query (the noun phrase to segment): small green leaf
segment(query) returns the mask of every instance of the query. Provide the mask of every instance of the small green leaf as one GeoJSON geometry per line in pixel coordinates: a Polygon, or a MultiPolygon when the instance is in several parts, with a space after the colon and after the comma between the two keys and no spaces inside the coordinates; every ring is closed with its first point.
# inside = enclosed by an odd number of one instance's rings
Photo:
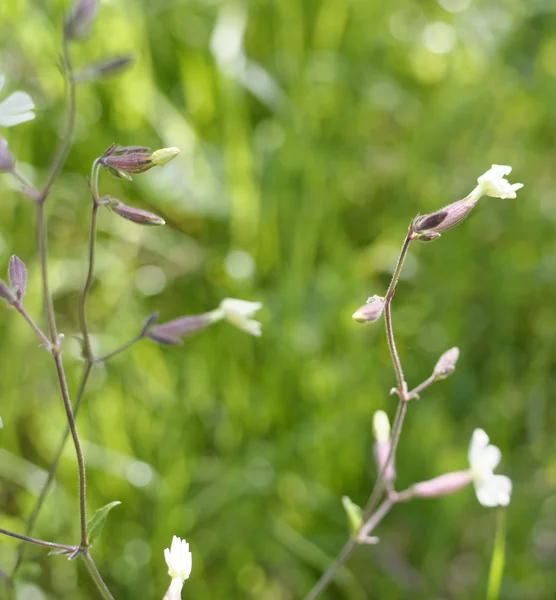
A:
{"type": "Polygon", "coordinates": [[[342,498],[342,503],[347,515],[350,527],[351,533],[355,536],[359,531],[363,524],[362,513],[362,509],[358,505],[351,501],[350,497],[344,496],[342,498]]]}
{"type": "Polygon", "coordinates": [[[89,546],[93,544],[99,536],[101,532],[108,514],[113,508],[122,503],[119,501],[114,501],[97,510],[87,524],[88,538],[88,542],[89,546]]]}

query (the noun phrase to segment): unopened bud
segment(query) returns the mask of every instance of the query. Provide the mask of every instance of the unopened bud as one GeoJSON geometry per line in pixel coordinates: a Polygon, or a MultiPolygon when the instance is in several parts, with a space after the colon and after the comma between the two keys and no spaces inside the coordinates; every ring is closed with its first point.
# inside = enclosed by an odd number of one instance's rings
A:
{"type": "Polygon", "coordinates": [[[153,213],[123,204],[123,203],[115,199],[111,198],[107,205],[113,212],[124,218],[137,224],[149,226],[157,226],[164,225],[165,223],[164,219],[153,213]]]}
{"type": "Polygon", "coordinates": [[[180,338],[187,336],[204,329],[210,325],[212,321],[204,314],[199,315],[185,316],[157,326],[147,328],[144,335],[157,343],[164,345],[176,345],[182,343],[180,338]]]}
{"type": "Polygon", "coordinates": [[[363,513],[362,509],[356,504],[347,496],[342,496],[342,504],[346,513],[351,533],[355,535],[359,532],[363,523],[362,513],[363,513]]]}
{"type": "Polygon", "coordinates": [[[458,491],[473,481],[472,474],[468,469],[464,471],[451,472],[429,480],[415,484],[411,488],[412,494],[417,497],[430,498],[447,495],[458,491]]]}
{"type": "Polygon", "coordinates": [[[87,66],[81,71],[73,76],[73,81],[76,83],[97,79],[117,74],[127,68],[132,62],[134,58],[130,55],[120,56],[93,63],[87,66]]]}
{"type": "Polygon", "coordinates": [[[0,280],[0,297],[4,299],[9,304],[14,304],[18,300],[4,281],[0,280]]]}
{"type": "Polygon", "coordinates": [[[8,272],[11,288],[19,301],[25,295],[27,280],[27,272],[25,264],[16,255],[12,255],[9,261],[9,267],[8,272]]]}
{"type": "Polygon", "coordinates": [[[98,6],[98,0],[77,0],[65,20],[64,27],[64,35],[67,40],[75,40],[86,36],[90,25],[95,17],[98,6]]]}
{"type": "Polygon", "coordinates": [[[448,214],[445,210],[430,214],[416,217],[413,222],[413,229],[416,233],[420,233],[437,227],[445,220],[448,214]]]}
{"type": "Polygon", "coordinates": [[[376,441],[382,443],[390,441],[390,423],[387,415],[383,410],[375,411],[373,418],[373,428],[374,434],[376,441]]]}
{"type": "Polygon", "coordinates": [[[414,238],[424,241],[432,241],[440,237],[440,232],[457,225],[464,220],[479,200],[469,196],[448,205],[436,212],[428,215],[417,216],[413,221],[411,226],[414,233],[414,238]]]}
{"type": "Polygon", "coordinates": [[[8,144],[6,140],[0,136],[0,172],[9,172],[13,171],[15,163],[13,156],[8,149],[8,144]]]}
{"type": "Polygon", "coordinates": [[[459,350],[457,347],[453,347],[441,355],[434,368],[433,373],[436,380],[444,379],[450,375],[455,369],[456,364],[459,357],[459,350]]]}
{"type": "Polygon", "coordinates": [[[98,162],[112,174],[118,177],[131,180],[131,175],[143,173],[156,166],[162,166],[177,156],[179,153],[179,148],[166,148],[150,153],[148,148],[135,146],[127,147],[123,147],[111,145],[98,162]]]}
{"type": "Polygon", "coordinates": [[[384,309],[385,303],[385,298],[375,295],[368,299],[366,304],[359,308],[351,317],[356,321],[362,323],[373,322],[379,319],[384,309]]]}

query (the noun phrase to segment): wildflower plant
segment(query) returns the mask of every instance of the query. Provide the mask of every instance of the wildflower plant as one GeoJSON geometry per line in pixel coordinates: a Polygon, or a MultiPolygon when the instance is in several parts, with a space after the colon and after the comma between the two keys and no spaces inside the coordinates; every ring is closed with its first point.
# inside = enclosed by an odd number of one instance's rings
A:
{"type": "Polygon", "coordinates": [[[511,199],[516,198],[516,192],[524,186],[520,183],[511,184],[506,178],[513,169],[509,166],[493,165],[490,169],[478,178],[477,185],[468,196],[430,214],[417,216],[411,221],[389,286],[384,296],[374,295],[352,315],[355,321],[361,323],[375,322],[384,315],[387,341],[397,384],[390,392],[398,397],[398,404],[392,427],[384,410],[375,412],[373,423],[375,439],[374,454],[378,475],[366,506],[361,508],[347,497],[341,498],[352,532],[337,557],[306,596],[305,600],[314,600],[327,588],[337,572],[358,545],[379,543],[379,538],[372,534],[394,505],[407,502],[415,498],[434,498],[451,494],[473,484],[478,501],[485,507],[506,506],[511,502],[512,481],[506,476],[493,474],[501,459],[501,451],[495,446],[490,444],[488,435],[480,428],[473,432],[468,452],[469,468],[440,475],[430,480],[416,483],[401,491],[395,489],[396,472],[395,467],[397,449],[408,406],[431,385],[449,376],[454,372],[460,351],[456,346],[448,350],[439,358],[430,376],[420,384],[410,390],[404,375],[402,364],[396,347],[392,318],[391,304],[405,259],[412,241],[431,242],[439,239],[442,232],[461,223],[469,214],[483,196],[511,199]]]}
{"type": "MultiPolygon", "coordinates": [[[[89,238],[86,274],[78,303],[83,368],[80,381],[75,390],[70,389],[65,373],[66,346],[64,334],[58,331],[50,285],[47,245],[48,235],[45,207],[71,147],[76,115],[76,88],[84,82],[117,73],[131,63],[132,56],[110,57],[83,67],[81,71],[75,71],[71,59],[70,45],[87,37],[98,10],[98,0],[76,0],[63,22],[62,70],[66,86],[66,124],[59,146],[52,158],[45,182],[38,188],[22,175],[5,139],[0,136],[0,171],[13,177],[20,184],[22,192],[35,204],[37,240],[46,328],[25,308],[24,299],[28,287],[26,265],[14,254],[9,261],[7,282],[0,279],[0,297],[33,331],[52,360],[67,421],[67,425],[49,468],[47,478],[27,522],[26,530],[22,533],[0,528],[0,534],[20,540],[16,561],[10,573],[0,572],[2,578],[13,584],[24,561],[24,546],[29,543],[48,548],[51,554],[61,554],[72,560],[83,560],[102,597],[108,600],[114,599],[91,555],[91,548],[101,533],[108,515],[121,502],[113,500],[90,516],[86,493],[86,466],[76,421],[88,382],[95,365],[105,362],[144,339],[162,345],[178,345],[187,337],[224,319],[253,336],[261,336],[261,324],[252,318],[262,303],[226,298],[217,307],[200,315],[186,315],[158,324],[158,312],[147,317],[136,335],[111,351],[98,355],[93,351],[87,313],[89,294],[94,280],[98,210],[109,210],[116,218],[120,217],[141,226],[164,226],[164,219],[153,213],[125,204],[116,198],[100,194],[101,171],[128,181],[153,168],[161,168],[179,155],[179,149],[175,147],[152,150],[143,146],[121,146],[113,144],[93,160],[88,186],[83,186],[84,196],[88,196],[90,204],[89,238]],[[69,544],[47,541],[32,537],[34,527],[54,480],[64,447],[70,436],[73,444],[78,473],[79,525],[79,541],[69,544]]],[[[192,560],[187,541],[174,537],[170,548],[164,552],[172,582],[164,598],[174,600],[180,597],[182,586],[191,573],[192,560]]],[[[35,118],[34,102],[26,92],[17,91],[0,101],[0,127],[11,127],[35,118]]],[[[0,74],[0,93],[5,81],[0,74]]]]}

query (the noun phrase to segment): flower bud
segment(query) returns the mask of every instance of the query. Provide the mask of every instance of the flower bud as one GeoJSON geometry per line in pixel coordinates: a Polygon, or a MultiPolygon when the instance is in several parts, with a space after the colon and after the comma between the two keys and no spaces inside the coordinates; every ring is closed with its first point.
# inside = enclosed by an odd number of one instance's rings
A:
{"type": "MultiPolygon", "coordinates": [[[[375,412],[373,419],[373,427],[375,439],[376,440],[373,449],[375,462],[377,466],[378,473],[382,472],[388,460],[391,448],[390,435],[390,425],[387,414],[384,411],[380,410],[375,412]]],[[[389,463],[383,475],[385,482],[391,483],[395,480],[396,474],[393,459],[389,463]]]]}
{"type": "Polygon", "coordinates": [[[433,374],[436,380],[444,379],[450,375],[455,369],[456,364],[459,357],[459,350],[457,347],[453,347],[441,355],[433,370],[433,374]]]}
{"type": "Polygon", "coordinates": [[[179,154],[179,148],[166,148],[150,153],[148,148],[135,146],[127,147],[123,147],[112,145],[106,151],[103,156],[99,159],[99,163],[112,174],[118,177],[131,180],[131,174],[138,174],[143,173],[155,166],[162,166],[174,158],[179,154]]]}
{"type": "Polygon", "coordinates": [[[0,136],[0,172],[10,172],[13,170],[15,162],[13,156],[8,149],[8,143],[4,138],[0,136]]]}
{"type": "Polygon", "coordinates": [[[210,325],[212,321],[206,314],[200,314],[202,315],[184,316],[163,324],[147,328],[145,332],[145,336],[158,343],[164,345],[175,345],[183,343],[180,338],[187,336],[204,329],[210,325]]]}
{"type": "Polygon", "coordinates": [[[116,199],[110,198],[110,199],[107,205],[113,212],[124,218],[137,224],[149,226],[157,226],[164,225],[165,223],[164,219],[153,213],[126,205],[116,199]]]}
{"type": "Polygon", "coordinates": [[[437,497],[450,494],[458,491],[472,482],[473,478],[470,470],[460,471],[448,473],[426,481],[415,484],[411,487],[412,494],[417,497],[428,498],[437,497]]]}
{"type": "Polygon", "coordinates": [[[130,55],[123,55],[125,56],[116,57],[93,63],[87,66],[81,71],[74,75],[73,81],[77,83],[93,80],[117,74],[127,68],[132,62],[134,58],[130,55]]]}
{"type": "Polygon", "coordinates": [[[385,298],[375,295],[368,299],[366,304],[359,308],[351,317],[356,321],[362,323],[373,322],[379,319],[384,309],[385,303],[385,298]]]}
{"type": "Polygon", "coordinates": [[[25,264],[16,255],[12,255],[9,261],[9,267],[8,271],[10,283],[12,290],[15,294],[17,300],[21,300],[25,293],[27,281],[27,272],[25,264]]]}
{"type": "Polygon", "coordinates": [[[64,28],[64,35],[67,40],[75,40],[86,36],[90,25],[95,17],[98,6],[98,0],[76,0],[71,11],[65,19],[64,28]]]}
{"type": "Polygon", "coordinates": [[[351,533],[355,535],[359,532],[363,524],[362,511],[361,507],[356,504],[347,496],[342,496],[342,504],[347,515],[351,533]]]}

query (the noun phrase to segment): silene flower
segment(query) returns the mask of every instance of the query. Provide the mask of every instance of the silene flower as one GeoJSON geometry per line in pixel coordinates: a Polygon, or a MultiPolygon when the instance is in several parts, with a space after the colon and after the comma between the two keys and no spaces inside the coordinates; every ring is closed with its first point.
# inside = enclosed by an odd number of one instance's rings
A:
{"type": "Polygon", "coordinates": [[[512,199],[516,198],[516,191],[523,187],[522,183],[511,184],[505,178],[512,170],[512,166],[495,165],[494,163],[491,168],[477,179],[479,185],[472,193],[472,195],[476,193],[482,195],[504,199],[508,198],[512,199]]]}
{"type": "Polygon", "coordinates": [[[489,437],[483,429],[475,429],[469,446],[468,457],[472,476],[478,501],[484,506],[491,507],[509,505],[512,488],[512,483],[509,477],[502,475],[496,475],[492,472],[498,465],[501,459],[501,452],[498,447],[489,444],[489,437]]]}
{"type": "Polygon", "coordinates": [[[261,323],[252,318],[256,311],[262,307],[262,302],[252,302],[238,299],[226,298],[221,301],[220,306],[209,314],[212,321],[218,321],[224,319],[228,321],[235,326],[250,334],[258,337],[261,336],[261,323]]]}
{"type": "MultiPolygon", "coordinates": [[[[7,127],[11,127],[30,120],[34,119],[35,115],[33,111],[35,107],[33,100],[26,92],[19,91],[15,91],[6,98],[0,104],[0,126],[7,127]]],[[[5,84],[5,77],[0,74],[0,92],[5,84]]]]}
{"type": "Polygon", "coordinates": [[[164,554],[168,569],[168,573],[172,580],[169,588],[163,600],[174,600],[180,598],[181,590],[185,580],[189,578],[192,568],[192,556],[189,550],[189,544],[185,541],[176,536],[173,536],[171,547],[164,550],[164,554]]]}

